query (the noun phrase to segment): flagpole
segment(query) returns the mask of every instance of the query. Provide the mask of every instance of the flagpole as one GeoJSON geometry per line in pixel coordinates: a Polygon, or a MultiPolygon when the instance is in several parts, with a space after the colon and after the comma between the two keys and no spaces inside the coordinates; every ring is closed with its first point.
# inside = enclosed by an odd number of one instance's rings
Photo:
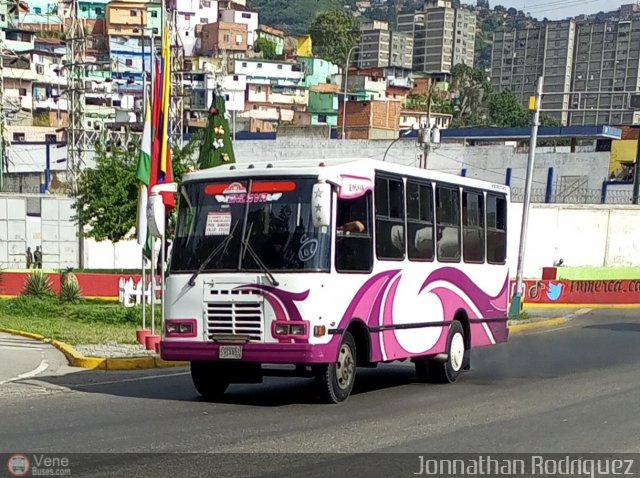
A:
{"type": "Polygon", "coordinates": [[[146,330],[146,268],[145,263],[144,246],[141,251],[142,263],[141,295],[142,307],[142,330],[146,330]]]}
{"type": "Polygon", "coordinates": [[[155,335],[155,299],[156,291],[155,284],[156,286],[155,265],[155,239],[154,237],[152,242],[151,257],[151,263],[150,267],[151,271],[151,308],[151,335],[155,335]]]}

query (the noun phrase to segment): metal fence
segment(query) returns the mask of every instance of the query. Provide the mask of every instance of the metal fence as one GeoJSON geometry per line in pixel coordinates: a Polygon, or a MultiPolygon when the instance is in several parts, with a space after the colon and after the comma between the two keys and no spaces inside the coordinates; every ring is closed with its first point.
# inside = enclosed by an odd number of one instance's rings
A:
{"type": "MultiPolygon", "coordinates": [[[[603,185],[603,189],[585,188],[581,188],[575,189],[570,192],[553,190],[549,192],[544,188],[532,188],[531,195],[531,203],[579,204],[632,204],[633,195],[632,190],[610,189],[603,185]]],[[[512,202],[524,202],[524,188],[514,186],[511,190],[511,198],[512,202]]]]}

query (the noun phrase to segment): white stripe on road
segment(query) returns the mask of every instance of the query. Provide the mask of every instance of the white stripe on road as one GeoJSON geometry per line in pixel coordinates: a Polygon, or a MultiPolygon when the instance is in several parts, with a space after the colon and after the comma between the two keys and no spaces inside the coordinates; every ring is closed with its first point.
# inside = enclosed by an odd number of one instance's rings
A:
{"type": "Polygon", "coordinates": [[[19,380],[33,377],[37,375],[46,370],[49,366],[48,360],[42,360],[40,364],[33,370],[3,381],[0,381],[0,385],[19,380]]]}
{"type": "Polygon", "coordinates": [[[23,344],[9,344],[1,343],[0,341],[0,350],[13,350],[18,349],[41,350],[45,350],[45,347],[39,345],[23,344]]]}

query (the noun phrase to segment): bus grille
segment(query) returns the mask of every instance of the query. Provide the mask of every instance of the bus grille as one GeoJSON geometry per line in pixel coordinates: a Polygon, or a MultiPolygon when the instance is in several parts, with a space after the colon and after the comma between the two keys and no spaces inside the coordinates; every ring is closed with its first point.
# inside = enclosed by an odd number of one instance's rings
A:
{"type": "Polygon", "coordinates": [[[250,341],[262,341],[263,337],[263,323],[262,302],[225,302],[223,303],[206,303],[207,327],[207,335],[209,340],[226,339],[236,340],[244,338],[250,341]]]}

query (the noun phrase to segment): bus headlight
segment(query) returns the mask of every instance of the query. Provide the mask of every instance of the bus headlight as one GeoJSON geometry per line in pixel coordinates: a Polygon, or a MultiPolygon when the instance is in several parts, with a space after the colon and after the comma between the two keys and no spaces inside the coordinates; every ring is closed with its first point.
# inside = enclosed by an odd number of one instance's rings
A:
{"type": "Polygon", "coordinates": [[[291,335],[305,335],[306,333],[306,325],[304,324],[300,324],[298,325],[291,325],[291,335]]]}
{"type": "Polygon", "coordinates": [[[173,320],[174,319],[165,321],[165,331],[167,336],[172,337],[196,337],[196,320],[192,319],[185,319],[173,320]]]}
{"type": "Polygon", "coordinates": [[[275,327],[275,335],[289,335],[289,325],[279,324],[278,323],[275,327]]]}

